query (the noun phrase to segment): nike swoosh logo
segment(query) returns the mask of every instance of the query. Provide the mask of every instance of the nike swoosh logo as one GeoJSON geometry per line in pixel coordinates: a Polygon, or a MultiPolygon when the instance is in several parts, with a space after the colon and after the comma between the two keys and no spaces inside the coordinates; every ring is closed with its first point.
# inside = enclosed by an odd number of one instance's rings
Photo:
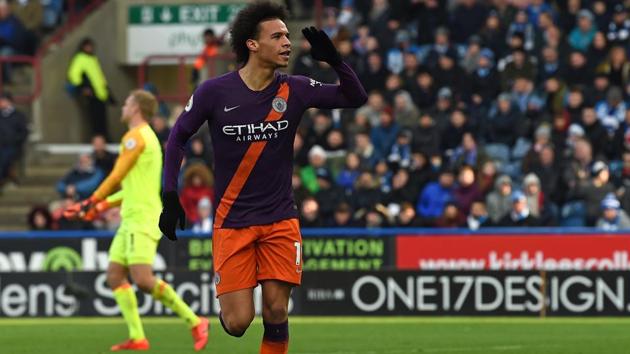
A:
{"type": "Polygon", "coordinates": [[[241,106],[239,105],[236,106],[228,108],[227,106],[224,106],[224,112],[228,112],[233,110],[241,106]]]}

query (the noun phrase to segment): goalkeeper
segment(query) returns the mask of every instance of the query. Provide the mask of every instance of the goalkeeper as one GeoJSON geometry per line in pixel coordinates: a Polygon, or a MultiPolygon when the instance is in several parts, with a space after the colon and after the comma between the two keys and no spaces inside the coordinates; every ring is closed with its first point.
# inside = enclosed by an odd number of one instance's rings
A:
{"type": "Polygon", "coordinates": [[[128,326],[129,340],[111,347],[111,351],[128,350],[148,350],[149,346],[139,315],[136,295],[128,280],[129,275],[140,290],[151,295],[185,320],[192,332],[195,350],[204,349],[208,339],[208,319],[197,317],[193,312],[176,293],[170,285],[154,276],[152,266],[161,234],[157,226],[162,206],[160,195],[160,188],[162,168],[162,154],[159,141],[147,122],[155,113],[157,108],[157,101],[151,93],[141,90],[135,90],[128,96],[122,109],[122,122],[129,126],[129,130],[122,139],[119,156],[112,171],[91,197],[68,208],[64,213],[67,218],[79,218],[89,221],[93,220],[99,213],[111,207],[120,205],[122,222],[113,240],[109,250],[109,264],[107,272],[107,283],[113,290],[116,301],[128,326]]]}

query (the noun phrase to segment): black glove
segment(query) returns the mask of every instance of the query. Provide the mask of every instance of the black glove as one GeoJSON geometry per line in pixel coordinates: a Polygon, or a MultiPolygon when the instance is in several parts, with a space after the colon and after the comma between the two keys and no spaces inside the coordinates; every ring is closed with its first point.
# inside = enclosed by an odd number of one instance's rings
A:
{"type": "Polygon", "coordinates": [[[160,216],[159,227],[162,232],[170,241],[177,241],[176,228],[178,221],[181,230],[185,230],[185,220],[186,218],[184,210],[180,203],[178,194],[174,191],[162,193],[163,210],[160,216]]]}
{"type": "Polygon", "coordinates": [[[342,60],[341,56],[328,36],[324,31],[317,29],[313,26],[302,29],[303,36],[307,39],[311,46],[311,56],[316,60],[326,62],[332,66],[340,64],[342,60]]]}

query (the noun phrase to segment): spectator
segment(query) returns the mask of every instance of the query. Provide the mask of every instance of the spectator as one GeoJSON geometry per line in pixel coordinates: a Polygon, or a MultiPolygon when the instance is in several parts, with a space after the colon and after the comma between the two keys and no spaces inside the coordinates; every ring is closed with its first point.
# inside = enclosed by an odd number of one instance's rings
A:
{"type": "Polygon", "coordinates": [[[503,217],[509,213],[512,207],[511,194],[512,196],[512,181],[510,177],[506,175],[502,175],[497,178],[494,190],[487,195],[486,200],[488,215],[493,223],[498,223],[503,217]]]}
{"type": "Polygon", "coordinates": [[[600,205],[605,196],[610,193],[614,193],[614,188],[610,182],[609,184],[610,174],[608,166],[602,161],[595,161],[591,167],[592,179],[588,180],[583,180],[572,190],[573,194],[573,199],[583,200],[586,207],[586,226],[594,226],[600,213],[600,205]]]}
{"type": "Polygon", "coordinates": [[[616,231],[630,228],[630,218],[624,210],[620,208],[620,202],[615,198],[614,194],[609,194],[601,201],[601,213],[598,220],[597,219],[596,227],[606,231],[616,231]]]}
{"type": "Polygon", "coordinates": [[[52,216],[49,211],[47,207],[43,206],[34,206],[31,210],[28,215],[28,223],[30,231],[47,231],[53,229],[53,223],[52,216]]]}
{"type": "Polygon", "coordinates": [[[619,3],[613,6],[613,16],[612,20],[608,25],[608,29],[606,37],[611,42],[617,45],[627,46],[630,40],[630,20],[627,15],[627,10],[623,4],[619,3]]]}
{"type": "Polygon", "coordinates": [[[214,206],[214,190],[213,192],[214,180],[211,171],[204,165],[200,163],[193,163],[186,168],[183,179],[184,179],[183,187],[180,193],[180,200],[185,212],[189,223],[193,224],[200,221],[200,217],[198,213],[199,202],[204,198],[208,198],[214,206]]]}
{"type": "Polygon", "coordinates": [[[400,168],[409,168],[411,163],[411,152],[412,132],[408,129],[404,129],[399,131],[395,144],[393,145],[389,154],[386,159],[394,171],[400,168]]]}
{"type": "Polygon", "coordinates": [[[507,227],[534,227],[539,226],[539,219],[532,215],[529,209],[526,196],[522,191],[514,191],[511,196],[512,205],[511,207],[511,211],[507,214],[498,222],[498,226],[507,227]]]}
{"type": "Polygon", "coordinates": [[[17,175],[13,171],[14,164],[23,156],[23,148],[27,138],[28,134],[26,116],[15,108],[11,94],[7,92],[0,95],[0,188],[5,183],[7,178],[11,179],[13,183],[18,184],[17,175]]]}
{"type": "Polygon", "coordinates": [[[537,160],[531,165],[531,169],[523,169],[526,173],[531,172],[540,178],[542,192],[547,198],[551,202],[558,204],[562,201],[560,192],[558,191],[560,182],[561,175],[559,165],[555,157],[553,146],[549,145],[543,146],[538,154],[537,160]]]}
{"type": "Polygon", "coordinates": [[[494,54],[490,49],[484,48],[481,52],[472,72],[471,82],[472,88],[471,86],[472,95],[471,97],[473,105],[488,106],[496,96],[500,89],[500,84],[499,75],[494,66],[494,54]]]}
{"type": "Polygon", "coordinates": [[[454,175],[452,171],[448,170],[444,170],[439,174],[438,181],[428,183],[422,191],[420,195],[416,206],[416,210],[419,216],[430,222],[442,216],[447,203],[453,201],[454,179],[454,175]]]}
{"type": "Polygon", "coordinates": [[[461,144],[453,152],[451,159],[451,167],[458,169],[463,166],[470,166],[477,170],[488,160],[488,158],[483,150],[479,149],[472,132],[465,132],[462,137],[461,144]]]}
{"type": "Polygon", "coordinates": [[[588,10],[584,9],[579,11],[577,17],[578,17],[577,26],[569,34],[568,41],[572,48],[583,52],[587,50],[593,40],[594,37],[597,30],[594,21],[594,15],[588,10]]]}
{"type": "Polygon", "coordinates": [[[476,0],[461,0],[452,13],[452,20],[450,25],[453,30],[453,40],[457,43],[465,43],[468,38],[473,34],[478,32],[482,27],[485,21],[488,11],[486,5],[476,0]]]}
{"type": "Polygon", "coordinates": [[[449,202],[445,205],[443,213],[435,222],[435,226],[439,228],[456,228],[463,227],[466,223],[466,217],[461,213],[456,204],[452,202],[449,202]]]}
{"type": "Polygon", "coordinates": [[[328,220],[332,215],[336,206],[345,199],[344,192],[342,188],[334,184],[333,177],[329,170],[320,168],[316,172],[316,177],[318,185],[318,191],[314,194],[319,206],[319,211],[320,217],[324,220],[328,220]]]}
{"type": "Polygon", "coordinates": [[[107,102],[113,103],[113,98],[110,93],[107,82],[100,63],[95,53],[95,45],[92,39],[88,38],[84,38],[81,42],[77,51],[71,60],[67,74],[70,92],[77,98],[83,117],[83,121],[90,125],[92,135],[103,135],[109,142],[111,138],[107,124],[107,102]]]}
{"type": "Polygon", "coordinates": [[[620,123],[624,121],[627,107],[625,102],[623,100],[623,95],[621,91],[618,87],[612,86],[608,91],[607,96],[605,101],[601,101],[596,104],[595,109],[597,113],[597,116],[602,123],[606,124],[607,121],[612,120],[616,121],[620,123]]]}
{"type": "Polygon", "coordinates": [[[363,171],[360,175],[356,182],[355,190],[350,199],[350,203],[355,211],[360,211],[362,208],[364,213],[368,209],[373,207],[382,200],[383,196],[375,177],[370,171],[363,171]]]}
{"type": "Polygon", "coordinates": [[[300,169],[300,176],[303,184],[308,191],[314,196],[319,190],[319,185],[317,181],[317,174],[323,175],[324,174],[330,174],[326,165],[326,158],[327,158],[325,150],[320,145],[315,145],[310,150],[308,156],[310,164],[300,169]]]}
{"type": "Polygon", "coordinates": [[[359,224],[353,219],[353,214],[351,206],[347,202],[342,202],[337,205],[335,209],[332,217],[328,225],[330,227],[358,227],[359,224]]]}
{"type": "Polygon", "coordinates": [[[466,226],[471,230],[476,230],[487,227],[492,226],[492,222],[488,215],[485,203],[482,201],[477,200],[472,203],[469,214],[466,220],[466,226]]]}
{"type": "Polygon", "coordinates": [[[590,64],[588,59],[583,52],[577,51],[572,51],[569,56],[569,65],[566,72],[565,81],[569,86],[575,86],[580,85],[585,86],[589,85],[592,81],[593,77],[593,72],[590,64]]]}
{"type": "Polygon", "coordinates": [[[204,198],[200,199],[197,208],[197,212],[198,220],[193,224],[192,229],[192,233],[203,233],[207,234],[211,233],[213,228],[212,207],[212,203],[210,199],[206,197],[202,197],[204,198]]]}
{"type": "Polygon", "coordinates": [[[434,42],[425,58],[425,62],[431,69],[435,68],[438,64],[439,58],[445,55],[453,59],[457,57],[457,52],[455,48],[451,43],[449,38],[450,34],[449,30],[444,27],[440,27],[435,30],[434,42]]]}
{"type": "Polygon", "coordinates": [[[422,227],[422,220],[417,216],[416,211],[413,204],[404,202],[400,207],[400,211],[397,215],[395,219],[395,223],[397,227],[422,227]]]}
{"type": "MultiPolygon", "coordinates": [[[[488,120],[485,124],[484,135],[487,143],[493,146],[491,149],[509,151],[514,145],[518,137],[520,136],[518,126],[522,124],[523,118],[521,113],[513,106],[511,94],[507,93],[502,93],[498,98],[496,103],[490,111],[488,120]]],[[[508,160],[506,155],[502,160],[508,160]]]]}
{"type": "Polygon", "coordinates": [[[459,171],[458,180],[458,184],[453,191],[453,198],[455,203],[458,208],[464,215],[468,215],[471,206],[474,201],[479,200],[482,196],[475,179],[475,173],[472,167],[465,164],[459,171]]]}
{"type": "Polygon", "coordinates": [[[340,172],[337,176],[336,180],[336,184],[345,190],[345,194],[351,194],[355,183],[360,173],[360,159],[358,154],[351,152],[346,155],[345,164],[344,168],[340,172]]]}
{"type": "Polygon", "coordinates": [[[535,22],[537,22],[537,18],[528,18],[528,14],[523,9],[517,12],[513,22],[509,26],[507,32],[507,38],[511,38],[514,34],[518,33],[524,39],[523,48],[527,51],[531,51],[534,49],[535,41],[535,22]]]}
{"type": "Polygon", "coordinates": [[[300,177],[299,171],[294,170],[292,176],[292,188],[294,199],[298,208],[300,208],[303,202],[307,197],[311,196],[309,191],[305,188],[300,177]]]}
{"type": "Polygon", "coordinates": [[[303,202],[300,211],[300,223],[301,227],[307,228],[312,227],[322,227],[323,223],[321,218],[319,214],[319,206],[315,198],[311,197],[307,197],[303,202]]]}
{"type": "Polygon", "coordinates": [[[412,151],[422,153],[426,155],[430,155],[439,152],[440,144],[440,133],[431,115],[427,113],[420,115],[419,124],[413,129],[412,140],[412,151]]]}
{"type": "Polygon", "coordinates": [[[202,70],[206,67],[208,61],[218,56],[220,48],[223,44],[223,39],[227,31],[222,34],[221,36],[217,37],[213,29],[207,28],[203,33],[203,37],[204,47],[201,53],[197,57],[194,63],[192,71],[191,81],[194,86],[198,85],[200,78],[200,74],[202,70]]]}
{"type": "Polygon", "coordinates": [[[625,47],[620,46],[616,46],[610,49],[608,60],[602,63],[596,68],[597,72],[607,75],[610,85],[616,86],[623,89],[630,81],[630,63],[628,60],[625,47]]]}
{"type": "Polygon", "coordinates": [[[593,154],[595,156],[602,156],[604,152],[605,146],[607,139],[607,132],[598,119],[595,110],[592,106],[583,107],[581,125],[584,130],[586,139],[591,143],[593,154]]]}
{"type": "MultiPolygon", "coordinates": [[[[77,193],[77,187],[73,184],[66,185],[61,194],[62,199],[60,200],[51,202],[49,208],[53,221],[53,229],[64,230],[90,230],[94,229],[93,223],[82,220],[69,220],[64,217],[63,214],[66,209],[81,199],[77,193]]],[[[82,155],[86,157],[90,155],[82,155]]]]}
{"type": "Polygon", "coordinates": [[[81,154],[75,167],[70,170],[57,184],[57,191],[63,197],[66,193],[67,187],[71,185],[73,186],[79,199],[85,199],[91,196],[105,176],[103,172],[100,168],[96,167],[91,154],[81,154]]]}
{"type": "Polygon", "coordinates": [[[396,122],[398,122],[401,128],[406,128],[410,129],[414,127],[417,123],[419,115],[419,111],[415,105],[409,92],[403,90],[399,90],[394,97],[394,114],[396,122]]]}
{"type": "Polygon", "coordinates": [[[107,149],[105,137],[101,135],[97,135],[92,138],[92,157],[94,161],[96,167],[102,171],[106,177],[112,170],[117,157],[117,155],[108,151],[107,149]]]}
{"type": "Polygon", "coordinates": [[[360,167],[365,168],[371,169],[376,164],[377,158],[375,148],[370,139],[369,135],[364,132],[360,132],[355,137],[355,143],[354,152],[359,156],[360,160],[360,167]]]}
{"type": "Polygon", "coordinates": [[[164,151],[169,134],[171,129],[168,125],[167,121],[164,117],[160,116],[156,116],[151,119],[151,126],[157,137],[163,150],[164,151]]]}
{"type": "Polygon", "coordinates": [[[211,169],[213,165],[212,153],[210,150],[210,144],[207,144],[203,139],[201,134],[197,134],[190,139],[186,151],[186,166],[191,165],[197,163],[202,163],[207,167],[211,169]]]}
{"type": "MultiPolygon", "coordinates": [[[[11,7],[7,0],[0,0],[0,56],[4,57],[22,54],[31,54],[34,44],[22,22],[17,17],[12,14],[11,7]]],[[[11,82],[10,64],[4,63],[2,67],[2,75],[4,83],[11,82]]]]}
{"type": "Polygon", "coordinates": [[[555,224],[554,219],[555,213],[546,195],[542,192],[540,179],[534,173],[528,173],[523,180],[523,191],[527,199],[527,204],[531,214],[535,217],[538,218],[541,226],[551,226],[555,224]]]}
{"type": "Polygon", "coordinates": [[[374,146],[374,153],[376,158],[380,160],[386,158],[394,145],[398,136],[399,126],[394,120],[392,115],[391,108],[380,112],[380,124],[372,129],[370,134],[370,138],[374,146]]]}

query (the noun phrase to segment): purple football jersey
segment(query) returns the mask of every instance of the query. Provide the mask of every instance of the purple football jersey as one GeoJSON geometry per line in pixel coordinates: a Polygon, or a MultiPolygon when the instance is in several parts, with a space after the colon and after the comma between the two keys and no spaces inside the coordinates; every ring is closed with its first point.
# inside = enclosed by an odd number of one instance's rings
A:
{"type": "Polygon", "coordinates": [[[215,207],[215,228],[236,228],[266,224],[299,216],[292,193],[293,142],[301,118],[306,108],[342,108],[357,107],[365,103],[367,95],[355,74],[350,67],[343,63],[335,68],[340,80],[340,85],[323,84],[307,77],[288,75],[277,72],[271,84],[260,92],[249,89],[236,71],[205,81],[193,94],[172,130],[168,140],[165,157],[164,191],[177,191],[177,181],[185,144],[204,122],[208,122],[214,150],[215,172],[215,200],[219,203],[215,207]]]}

